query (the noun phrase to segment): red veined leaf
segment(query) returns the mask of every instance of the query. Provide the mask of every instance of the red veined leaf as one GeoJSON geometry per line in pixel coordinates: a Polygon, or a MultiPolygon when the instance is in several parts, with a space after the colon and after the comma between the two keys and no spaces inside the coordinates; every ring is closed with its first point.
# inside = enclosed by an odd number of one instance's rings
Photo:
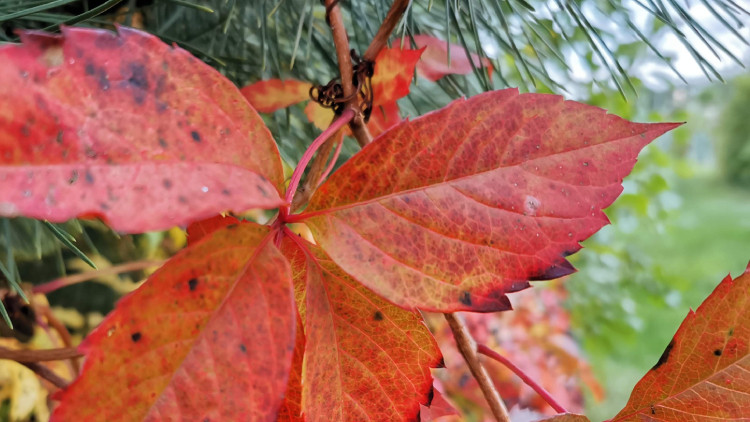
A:
{"type": "Polygon", "coordinates": [[[401,121],[400,113],[398,105],[396,102],[375,105],[373,109],[367,126],[373,138],[378,136],[392,127],[401,121]]]}
{"type": "Polygon", "coordinates": [[[259,81],[242,88],[241,92],[249,102],[257,111],[265,113],[270,113],[282,108],[285,108],[303,101],[309,99],[309,91],[312,85],[309,83],[291,79],[285,80],[275,79],[259,81]]]}
{"type": "Polygon", "coordinates": [[[478,55],[470,52],[471,61],[469,61],[466,50],[461,46],[454,44],[450,44],[450,57],[448,49],[449,43],[443,40],[427,35],[415,35],[413,38],[418,48],[425,49],[420,61],[417,64],[417,70],[419,75],[431,81],[435,81],[449,74],[460,74],[465,75],[473,72],[472,61],[475,68],[486,67],[489,76],[491,77],[493,68],[491,62],[486,58],[480,59],[478,55]]]}
{"type": "Polygon", "coordinates": [[[304,331],[302,321],[298,311],[297,313],[296,336],[291,368],[287,387],[283,402],[279,410],[277,421],[300,422],[304,422],[304,418],[302,414],[302,373],[305,345],[304,331]]]}
{"type": "Polygon", "coordinates": [[[62,402],[53,415],[57,420],[106,421],[135,421],[177,418],[181,420],[275,420],[286,388],[294,344],[295,314],[289,264],[273,245],[268,227],[247,223],[218,230],[179,253],[149,278],[143,286],[119,302],[115,310],[85,339],[79,349],[87,355],[82,373],[59,397],[62,402]]]}
{"type": "Polygon", "coordinates": [[[256,207],[273,208],[282,204],[283,175],[279,153],[267,127],[230,81],[180,48],[170,47],[151,35],[129,28],[119,28],[119,34],[96,29],[64,28],[61,37],[31,32],[21,34],[23,44],[0,46],[0,122],[0,216],[24,215],[58,222],[78,216],[100,216],[118,231],[138,232],[182,225],[229,210],[241,211],[256,207]]]}
{"type": "Polygon", "coordinates": [[[304,111],[309,121],[313,123],[315,127],[321,130],[325,130],[332,122],[335,116],[335,115],[332,109],[324,107],[313,101],[311,101],[305,106],[304,111]]]}
{"type": "Polygon", "coordinates": [[[239,224],[242,222],[235,217],[230,215],[224,216],[218,215],[213,217],[192,223],[187,228],[187,238],[188,244],[194,244],[209,234],[217,230],[233,224],[239,224]]]}
{"type": "Polygon", "coordinates": [[[379,53],[375,62],[374,73],[372,79],[372,85],[374,105],[391,103],[409,94],[415,67],[425,49],[416,50],[393,48],[384,48],[379,53]]]}
{"type": "Polygon", "coordinates": [[[528,280],[548,280],[571,273],[573,268],[564,257],[580,249],[580,243],[608,222],[602,210],[620,194],[622,178],[629,173],[642,146],[678,124],[637,124],[606,114],[604,110],[544,94],[519,95],[515,88],[482,94],[467,100],[457,100],[443,109],[393,127],[347,162],[320,187],[299,220],[305,220],[317,241],[343,270],[383,297],[402,307],[447,312],[464,310],[489,312],[510,309],[506,293],[529,287],[528,280]]]}
{"type": "Polygon", "coordinates": [[[438,421],[461,420],[459,413],[456,409],[444,396],[438,388],[439,381],[434,379],[433,392],[433,396],[429,406],[421,405],[420,412],[420,422],[438,421]]]}
{"type": "Polygon", "coordinates": [[[297,303],[302,309],[306,341],[302,391],[303,413],[311,421],[394,420],[407,420],[415,418],[422,404],[427,403],[432,386],[431,368],[440,364],[441,356],[437,346],[418,313],[403,310],[387,303],[352,279],[331,262],[319,248],[300,239],[286,237],[281,249],[291,262],[296,284],[305,285],[304,303],[297,303]]]}
{"type": "Polygon", "coordinates": [[[750,370],[750,270],[750,264],[746,272],[734,280],[728,275],[695,311],[690,311],[655,366],[637,383],[626,407],[611,421],[657,421],[740,420],[750,419],[750,383],[747,376],[750,370]]]}

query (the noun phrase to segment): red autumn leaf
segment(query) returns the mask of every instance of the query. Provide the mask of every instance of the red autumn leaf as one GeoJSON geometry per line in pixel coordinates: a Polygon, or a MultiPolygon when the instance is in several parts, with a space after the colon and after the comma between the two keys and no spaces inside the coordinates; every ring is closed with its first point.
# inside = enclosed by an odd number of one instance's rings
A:
{"type": "MultiPolygon", "coordinates": [[[[451,403],[447,401],[443,394],[438,390],[437,385],[433,386],[433,397],[428,406],[424,405],[421,405],[420,416],[420,422],[439,421],[444,421],[444,422],[456,420],[457,421],[461,419],[459,413],[451,403]]],[[[439,381],[435,380],[434,384],[439,384],[439,381]]]]}
{"type": "Polygon", "coordinates": [[[277,422],[296,422],[294,421],[304,422],[304,418],[302,414],[302,373],[305,345],[305,341],[303,325],[299,313],[297,313],[296,336],[291,369],[289,375],[289,379],[284,397],[284,401],[280,407],[277,422]]]}
{"type": "Polygon", "coordinates": [[[218,215],[213,217],[192,223],[187,228],[187,238],[188,244],[194,244],[209,234],[219,229],[232,224],[239,224],[240,220],[233,216],[229,215],[226,216],[218,215]]]}
{"type": "Polygon", "coordinates": [[[493,68],[491,62],[486,58],[480,59],[478,55],[470,52],[471,61],[468,59],[466,50],[461,46],[454,44],[450,44],[443,40],[427,35],[415,35],[413,38],[418,48],[425,49],[420,61],[417,64],[417,70],[420,76],[432,81],[435,81],[449,74],[461,74],[463,75],[472,73],[474,67],[478,68],[482,67],[486,68],[489,76],[491,77],[493,68]]]}
{"type": "Polygon", "coordinates": [[[367,126],[373,139],[397,124],[402,120],[397,102],[390,102],[392,103],[380,104],[374,106],[367,126]]]}
{"type": "Polygon", "coordinates": [[[561,414],[540,420],[539,422],[590,422],[590,419],[584,415],[578,414],[567,413],[565,414],[561,414]]]}
{"type": "Polygon", "coordinates": [[[259,207],[271,209],[282,204],[283,175],[279,153],[268,129],[230,81],[183,50],[166,45],[152,35],[121,27],[118,34],[94,29],[64,28],[62,36],[23,33],[23,44],[0,46],[0,124],[0,216],[20,215],[60,222],[78,216],[101,216],[116,230],[134,233],[185,224],[231,209],[238,211],[259,207]]]}
{"type": "Polygon", "coordinates": [[[750,365],[750,264],[745,273],[733,280],[728,275],[698,308],[688,314],[657,363],[636,385],[629,401],[625,407],[612,421],[649,421],[746,420],[750,415],[750,384],[748,380],[750,365]]]}
{"type": "Polygon", "coordinates": [[[420,403],[427,403],[432,386],[431,369],[441,362],[441,353],[418,313],[407,311],[388,304],[345,274],[315,246],[295,237],[283,239],[282,250],[291,263],[296,285],[305,285],[304,302],[299,304],[304,321],[306,343],[302,390],[303,413],[309,421],[387,420],[406,420],[417,417],[420,403]]]}
{"type": "Polygon", "coordinates": [[[415,67],[425,49],[415,50],[395,48],[384,48],[379,53],[375,61],[374,73],[372,79],[372,86],[374,105],[378,105],[392,103],[401,98],[409,94],[415,67]]]}
{"type": "Polygon", "coordinates": [[[179,253],[136,291],[123,299],[101,325],[88,336],[80,348],[86,355],[83,371],[77,380],[59,395],[62,402],[53,415],[58,420],[104,421],[164,420],[178,415],[181,420],[274,420],[286,389],[294,345],[295,315],[289,264],[270,241],[269,227],[247,223],[217,231],[179,253]]]}
{"type": "Polygon", "coordinates": [[[401,307],[447,312],[462,310],[489,312],[510,309],[506,293],[529,287],[528,280],[548,280],[568,274],[574,270],[565,257],[580,249],[580,243],[608,222],[602,210],[620,194],[622,178],[629,173],[642,146],[678,124],[641,124],[628,122],[601,109],[543,94],[519,94],[515,89],[485,93],[466,100],[458,100],[440,110],[390,129],[348,161],[319,188],[305,212],[295,219],[306,221],[317,241],[336,264],[361,283],[401,307]]]}
{"type": "Polygon", "coordinates": [[[270,113],[282,108],[285,108],[303,101],[309,99],[309,91],[312,85],[309,83],[291,79],[286,80],[274,79],[257,82],[242,88],[241,92],[253,107],[258,111],[264,113],[270,113]]]}

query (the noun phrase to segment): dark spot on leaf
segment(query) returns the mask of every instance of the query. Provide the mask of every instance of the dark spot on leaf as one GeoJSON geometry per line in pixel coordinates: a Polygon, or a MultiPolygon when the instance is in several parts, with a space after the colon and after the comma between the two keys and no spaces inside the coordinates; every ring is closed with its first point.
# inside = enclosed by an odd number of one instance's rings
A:
{"type": "Polygon", "coordinates": [[[406,195],[403,199],[407,204],[410,203],[411,199],[407,196],[406,195]]]}
{"type": "Polygon", "coordinates": [[[376,311],[374,314],[373,319],[376,321],[380,321],[384,319],[384,318],[383,314],[379,311],[376,311]]]}
{"type": "Polygon", "coordinates": [[[257,189],[262,196],[266,198],[270,196],[263,186],[259,185],[256,185],[257,189]]]}
{"type": "Polygon", "coordinates": [[[136,332],[132,334],[131,333],[131,338],[133,342],[138,342],[141,338],[142,336],[140,332],[136,332]]]}
{"type": "Polygon", "coordinates": [[[21,130],[21,134],[25,137],[29,137],[31,134],[31,130],[28,122],[22,126],[21,130]]]}
{"type": "Polygon", "coordinates": [[[191,131],[191,135],[192,139],[196,142],[201,142],[201,138],[200,134],[196,131],[191,131]]]}
{"type": "Polygon", "coordinates": [[[460,294],[459,298],[459,302],[465,305],[466,306],[472,306],[471,293],[467,291],[465,291],[460,294]]]}
{"type": "Polygon", "coordinates": [[[163,113],[168,107],[168,105],[162,101],[157,100],[156,103],[156,109],[158,113],[163,113]]]}
{"type": "Polygon", "coordinates": [[[178,197],[178,201],[183,204],[186,204],[188,201],[186,197],[181,195],[179,196],[178,197]]]}
{"type": "Polygon", "coordinates": [[[155,96],[158,98],[164,93],[166,86],[166,77],[165,75],[161,75],[157,78],[156,85],[154,92],[155,96]]]}
{"type": "Polygon", "coordinates": [[[134,62],[128,65],[130,75],[131,75],[128,79],[128,83],[134,87],[144,91],[148,90],[149,86],[146,68],[140,63],[134,62]]]}
{"type": "Polygon", "coordinates": [[[728,334],[729,337],[733,336],[734,330],[733,326],[732,328],[729,329],[728,334]]]}
{"type": "Polygon", "coordinates": [[[158,139],[159,145],[163,148],[167,148],[168,145],[165,139],[161,138],[158,139]]]}
{"type": "Polygon", "coordinates": [[[434,386],[431,386],[427,396],[427,401],[424,405],[428,407],[430,406],[434,398],[434,386]]]}
{"type": "Polygon", "coordinates": [[[104,91],[108,90],[110,86],[109,79],[107,74],[104,68],[97,68],[93,63],[89,62],[85,65],[85,71],[86,75],[96,78],[97,83],[100,89],[104,91]]]}
{"type": "Polygon", "coordinates": [[[226,196],[230,196],[231,194],[231,192],[227,189],[223,189],[221,192],[222,194],[226,196]]]}
{"type": "Polygon", "coordinates": [[[108,204],[102,202],[101,204],[100,202],[100,209],[104,210],[102,211],[106,211],[110,208],[108,204]]]}
{"type": "Polygon", "coordinates": [[[93,184],[94,182],[94,177],[92,173],[87,169],[85,173],[85,179],[88,184],[93,184]]]}
{"type": "Polygon", "coordinates": [[[163,186],[167,189],[171,189],[172,185],[173,185],[171,180],[169,179],[163,179],[163,186]]]}
{"type": "Polygon", "coordinates": [[[671,351],[674,346],[674,338],[668,345],[665,349],[663,353],[660,357],[656,364],[652,367],[652,371],[657,369],[661,366],[668,361],[669,357],[671,351]]]}
{"type": "Polygon", "coordinates": [[[56,136],[55,142],[59,144],[61,144],[63,141],[63,132],[59,130],[56,136]]]}
{"type": "Polygon", "coordinates": [[[197,278],[193,278],[188,281],[188,284],[190,291],[195,291],[197,287],[198,282],[197,278]]]}
{"type": "Polygon", "coordinates": [[[227,229],[232,230],[236,228],[237,226],[238,228],[238,224],[234,223],[235,224],[230,224],[226,226],[227,229]]]}
{"type": "Polygon", "coordinates": [[[73,170],[70,177],[68,181],[69,184],[74,184],[78,179],[78,172],[77,170],[73,170]]]}
{"type": "Polygon", "coordinates": [[[722,355],[722,351],[721,349],[718,349],[714,350],[713,354],[716,356],[720,356],[722,355]]]}
{"type": "Polygon", "coordinates": [[[653,404],[650,405],[651,414],[654,415],[656,414],[656,410],[653,404]]]}
{"type": "Polygon", "coordinates": [[[247,350],[245,345],[240,343],[239,348],[242,353],[246,353],[247,350]]]}

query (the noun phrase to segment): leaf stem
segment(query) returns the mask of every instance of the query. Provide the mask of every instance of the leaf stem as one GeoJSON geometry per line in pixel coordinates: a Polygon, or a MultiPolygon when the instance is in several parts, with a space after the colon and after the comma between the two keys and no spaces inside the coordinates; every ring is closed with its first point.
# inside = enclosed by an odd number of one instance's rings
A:
{"type": "Polygon", "coordinates": [[[316,183],[315,189],[317,189],[323,182],[326,178],[332,171],[340,154],[343,144],[343,137],[338,144],[330,161],[329,164],[323,173],[318,179],[316,183]]]}
{"type": "Polygon", "coordinates": [[[348,37],[341,12],[337,3],[340,0],[325,0],[327,12],[327,19],[331,28],[338,61],[342,87],[343,89],[345,98],[352,98],[347,103],[347,109],[355,110],[355,114],[349,123],[351,129],[354,136],[361,147],[363,147],[371,142],[372,138],[364,122],[362,113],[357,102],[358,97],[356,94],[353,79],[353,68],[348,37]]]}
{"type": "Polygon", "coordinates": [[[58,375],[53,371],[49,368],[39,363],[28,363],[18,362],[36,373],[40,377],[46,380],[58,388],[64,389],[68,386],[69,382],[58,375]]]}
{"type": "Polygon", "coordinates": [[[289,205],[281,209],[279,217],[281,224],[285,222],[290,213],[291,206],[303,172],[315,153],[321,145],[325,142],[343,126],[351,121],[355,114],[353,110],[348,108],[324,131],[318,136],[308,148],[303,155],[300,161],[294,171],[286,193],[286,201],[289,205]]]}
{"type": "Polygon", "coordinates": [[[163,265],[164,261],[144,260],[142,261],[135,261],[106,268],[59,278],[44,284],[34,286],[32,290],[35,293],[47,294],[56,290],[62,287],[68,286],[91,280],[104,275],[117,274],[125,272],[141,270],[150,267],[155,267],[163,265]]]}
{"type": "Polygon", "coordinates": [[[76,348],[47,349],[45,350],[13,350],[0,346],[0,359],[13,360],[25,366],[33,371],[39,376],[59,388],[63,389],[68,386],[68,381],[62,378],[49,368],[39,363],[41,361],[50,361],[57,360],[72,359],[83,356],[76,348]]]}
{"type": "Polygon", "coordinates": [[[381,49],[385,47],[389,37],[394,29],[409,6],[410,0],[394,0],[394,1],[385,18],[364,54],[362,59],[370,61],[374,61],[381,49]]]}
{"type": "Polygon", "coordinates": [[[558,413],[568,413],[566,409],[555,400],[548,391],[534,380],[522,370],[505,357],[496,352],[483,344],[477,344],[477,352],[482,354],[500,363],[505,366],[517,375],[523,382],[534,390],[538,394],[558,413]]]}
{"type": "Polygon", "coordinates": [[[479,360],[477,353],[477,345],[466,327],[456,314],[444,314],[456,341],[458,348],[468,365],[472,374],[477,381],[481,389],[483,394],[489,405],[493,415],[498,422],[510,422],[508,412],[495,386],[486,370],[479,360]]]}
{"type": "Polygon", "coordinates": [[[28,363],[44,361],[64,360],[84,356],[74,347],[70,347],[53,349],[33,350],[14,350],[2,347],[0,347],[0,360],[13,360],[20,363],[28,363]]]}
{"type": "MultiPolygon", "coordinates": [[[[39,306],[42,316],[47,319],[47,324],[53,328],[57,332],[66,348],[73,348],[72,338],[69,332],[65,326],[54,314],[48,306],[39,306]]],[[[79,374],[80,368],[79,362],[77,358],[70,358],[70,364],[76,377],[79,374]]]]}
{"type": "MultiPolygon", "coordinates": [[[[336,151],[340,151],[340,149],[343,144],[343,129],[340,129],[337,133],[332,136],[318,149],[317,153],[313,159],[305,182],[300,190],[294,197],[290,210],[292,212],[297,210],[308,201],[314,192],[327,175],[326,161],[329,157],[335,143],[338,141],[338,146],[336,151]]],[[[338,154],[339,153],[335,153],[330,165],[335,164],[338,154]]]]}

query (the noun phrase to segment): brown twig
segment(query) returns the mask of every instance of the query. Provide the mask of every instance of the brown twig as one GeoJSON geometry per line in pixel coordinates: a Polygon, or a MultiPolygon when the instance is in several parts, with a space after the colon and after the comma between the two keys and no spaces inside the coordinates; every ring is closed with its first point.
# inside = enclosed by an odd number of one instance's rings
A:
{"type": "Polygon", "coordinates": [[[45,294],[49,293],[63,287],[94,279],[104,275],[118,274],[124,272],[140,270],[151,267],[161,266],[165,261],[143,260],[145,261],[134,261],[98,270],[86,272],[69,276],[59,278],[44,284],[34,286],[33,292],[45,294]]]}
{"type": "Polygon", "coordinates": [[[409,5],[410,0],[394,0],[394,1],[378,31],[371,42],[364,54],[362,59],[369,61],[374,61],[381,49],[385,47],[387,44],[388,39],[409,5]]]}
{"type": "Polygon", "coordinates": [[[16,350],[0,347],[0,359],[12,360],[23,363],[27,363],[45,361],[62,360],[84,356],[76,348],[72,347],[53,349],[31,350],[16,350]]]}
{"type": "Polygon", "coordinates": [[[554,399],[549,392],[508,359],[483,344],[479,344],[477,347],[477,352],[493,359],[505,366],[521,378],[523,382],[533,389],[538,394],[558,413],[567,413],[567,410],[554,399]]]}
{"type": "Polygon", "coordinates": [[[490,407],[492,413],[496,420],[500,422],[510,422],[508,412],[500,396],[486,370],[479,360],[477,353],[477,347],[476,343],[463,323],[456,314],[444,314],[456,341],[458,348],[468,365],[472,374],[477,381],[490,407]]]}
{"type": "Polygon", "coordinates": [[[58,375],[53,371],[49,368],[41,364],[37,363],[28,363],[20,362],[20,363],[36,373],[37,375],[46,380],[55,386],[62,389],[66,388],[69,382],[58,375]]]}
{"type": "MultiPolygon", "coordinates": [[[[46,319],[49,325],[57,332],[66,348],[73,348],[72,338],[66,327],[64,325],[54,314],[49,307],[42,306],[41,309],[43,315],[46,319]]],[[[75,375],[78,375],[80,368],[79,362],[77,358],[70,358],[70,364],[75,375]]]]}
{"type": "MultiPolygon", "coordinates": [[[[341,72],[341,81],[344,92],[344,97],[353,97],[352,102],[356,101],[357,96],[352,94],[355,88],[352,83],[353,71],[348,39],[338,6],[338,0],[330,0],[325,2],[328,15],[327,20],[332,29],[333,35],[341,72]]],[[[312,163],[305,183],[296,196],[292,205],[292,210],[296,210],[307,202],[319,184],[327,160],[338,136],[334,136],[325,143],[319,150],[312,163]]],[[[395,0],[362,59],[373,62],[381,49],[385,46],[390,35],[410,3],[410,0],[395,0]]],[[[355,117],[350,125],[352,132],[358,143],[362,147],[372,141],[372,137],[362,119],[361,110],[357,110],[355,117]]]]}
{"type": "Polygon", "coordinates": [[[327,15],[327,19],[331,28],[339,66],[342,87],[344,92],[344,98],[351,98],[347,103],[347,107],[355,110],[355,116],[349,124],[353,134],[359,145],[363,147],[372,141],[372,137],[369,132],[364,122],[362,112],[359,108],[358,101],[358,96],[353,83],[353,67],[348,38],[340,9],[338,5],[338,0],[325,0],[327,15]]]}

